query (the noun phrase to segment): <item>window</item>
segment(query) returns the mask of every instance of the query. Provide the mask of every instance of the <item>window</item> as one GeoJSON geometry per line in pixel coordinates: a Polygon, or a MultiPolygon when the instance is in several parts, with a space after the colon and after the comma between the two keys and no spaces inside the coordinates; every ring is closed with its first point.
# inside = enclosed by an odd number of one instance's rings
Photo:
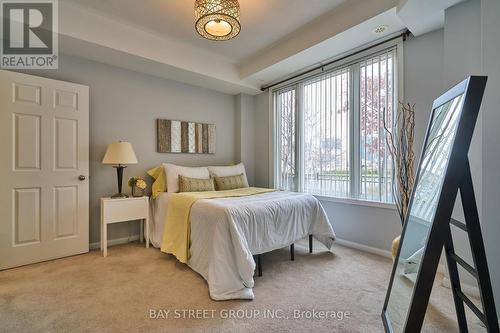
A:
{"type": "Polygon", "coordinates": [[[276,187],[285,190],[305,192],[325,196],[351,198],[374,201],[392,202],[392,182],[393,164],[385,141],[384,118],[389,129],[393,126],[394,109],[397,105],[397,84],[396,47],[344,64],[344,65],[326,70],[316,75],[273,91],[275,123],[275,171],[276,187]]]}

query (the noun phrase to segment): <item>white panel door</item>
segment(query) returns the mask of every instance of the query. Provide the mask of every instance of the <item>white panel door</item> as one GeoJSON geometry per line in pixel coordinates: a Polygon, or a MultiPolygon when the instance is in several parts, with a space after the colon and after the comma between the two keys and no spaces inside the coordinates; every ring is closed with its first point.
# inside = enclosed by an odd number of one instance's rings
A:
{"type": "Polygon", "coordinates": [[[88,252],[89,248],[89,187],[88,183],[89,159],[89,89],[85,86],[7,71],[0,71],[0,265],[0,269],[4,269],[47,260],[88,252]]]}

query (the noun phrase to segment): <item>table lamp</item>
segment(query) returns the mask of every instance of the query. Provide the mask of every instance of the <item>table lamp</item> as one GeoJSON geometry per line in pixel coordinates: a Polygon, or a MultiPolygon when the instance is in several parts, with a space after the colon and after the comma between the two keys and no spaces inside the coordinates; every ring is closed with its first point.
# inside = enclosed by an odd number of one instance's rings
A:
{"type": "Polygon", "coordinates": [[[108,145],[106,152],[102,161],[103,164],[111,164],[117,170],[118,186],[118,193],[114,194],[111,198],[125,198],[129,196],[123,193],[122,194],[122,190],[123,170],[127,164],[137,164],[138,162],[134,151],[131,143],[124,141],[118,141],[120,142],[115,142],[108,145]]]}

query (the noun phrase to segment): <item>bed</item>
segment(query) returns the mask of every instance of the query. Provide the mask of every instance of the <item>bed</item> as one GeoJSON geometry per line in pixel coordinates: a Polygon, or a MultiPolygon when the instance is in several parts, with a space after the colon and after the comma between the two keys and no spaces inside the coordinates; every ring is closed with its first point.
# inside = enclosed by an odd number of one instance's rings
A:
{"type": "MultiPolygon", "coordinates": [[[[311,195],[302,193],[275,191],[250,196],[209,199],[200,199],[193,204],[190,211],[190,220],[191,228],[188,266],[201,275],[208,282],[210,297],[215,300],[242,299],[253,299],[254,274],[255,266],[254,256],[288,246],[301,239],[310,235],[330,249],[336,236],[331,225],[319,201],[311,195]]],[[[151,202],[152,222],[150,228],[150,236],[152,244],[159,249],[162,243],[163,231],[169,200],[176,194],[162,192],[151,202]]]]}

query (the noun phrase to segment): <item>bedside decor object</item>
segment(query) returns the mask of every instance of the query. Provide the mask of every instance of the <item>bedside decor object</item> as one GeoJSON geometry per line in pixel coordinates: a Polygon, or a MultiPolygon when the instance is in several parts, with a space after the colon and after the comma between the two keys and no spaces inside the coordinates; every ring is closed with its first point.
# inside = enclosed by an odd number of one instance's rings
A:
{"type": "Polygon", "coordinates": [[[145,180],[140,177],[131,177],[128,182],[129,187],[131,187],[131,192],[133,197],[140,197],[144,196],[144,191],[147,187],[145,180]]]}
{"type": "Polygon", "coordinates": [[[215,125],[211,124],[198,123],[182,121],[161,119],[157,119],[157,152],[162,153],[188,153],[211,154],[215,154],[215,125]]]}
{"type": "Polygon", "coordinates": [[[102,161],[103,164],[111,164],[117,170],[118,188],[118,193],[114,194],[111,198],[124,198],[128,197],[126,194],[122,193],[122,189],[123,171],[127,164],[137,164],[138,162],[134,151],[132,146],[129,142],[123,141],[118,141],[120,142],[115,142],[108,145],[105,155],[102,161]]]}
{"type": "Polygon", "coordinates": [[[240,20],[240,6],[238,0],[195,0],[194,10],[195,14],[195,30],[203,37],[210,40],[221,41],[232,39],[238,35],[241,29],[240,20]]]}

